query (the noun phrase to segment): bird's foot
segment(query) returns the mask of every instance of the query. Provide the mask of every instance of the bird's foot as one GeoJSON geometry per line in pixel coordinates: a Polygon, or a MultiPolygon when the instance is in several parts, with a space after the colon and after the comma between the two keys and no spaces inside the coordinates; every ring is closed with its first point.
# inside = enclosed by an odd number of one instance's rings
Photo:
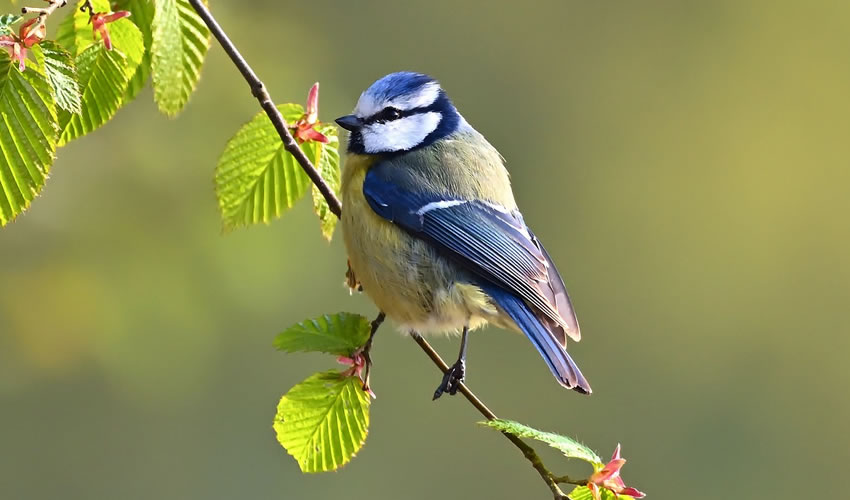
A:
{"type": "Polygon", "coordinates": [[[463,359],[459,359],[445,373],[441,383],[436,390],[433,396],[433,401],[441,397],[444,392],[454,396],[457,392],[461,383],[463,383],[465,376],[465,362],[463,359]]]}

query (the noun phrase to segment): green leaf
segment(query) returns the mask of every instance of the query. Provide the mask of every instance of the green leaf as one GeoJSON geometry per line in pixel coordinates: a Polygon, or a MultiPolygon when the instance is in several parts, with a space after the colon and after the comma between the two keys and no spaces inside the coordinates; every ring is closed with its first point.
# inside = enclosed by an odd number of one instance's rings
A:
{"type": "Polygon", "coordinates": [[[509,433],[522,438],[530,438],[545,443],[554,448],[559,450],[567,457],[580,459],[590,463],[595,467],[603,465],[602,459],[594,452],[584,445],[570,438],[556,434],[537,430],[520,423],[508,420],[497,419],[481,423],[497,430],[509,433]]]}
{"type": "MultiPolygon", "coordinates": [[[[228,143],[218,162],[215,175],[216,192],[225,230],[263,222],[267,224],[274,218],[279,217],[306,193],[311,183],[309,178],[291,155],[285,151],[281,140],[273,125],[264,112],[260,112],[252,120],[242,127],[228,143]]],[[[287,123],[293,123],[304,114],[303,108],[298,104],[283,104],[278,107],[287,123]]]]}
{"type": "Polygon", "coordinates": [[[210,42],[210,31],[199,17],[187,0],[157,0],[153,22],[152,43],[151,47],[152,57],[152,74],[155,100],[161,112],[171,117],[179,113],[187,103],[200,77],[200,70],[210,42]]]}
{"type": "Polygon", "coordinates": [[[288,352],[321,352],[343,356],[350,356],[367,342],[372,327],[369,320],[361,315],[343,312],[331,315],[324,315],[317,318],[304,321],[292,326],[277,336],[274,343],[277,349],[288,352]]]}
{"type": "MultiPolygon", "coordinates": [[[[339,141],[336,127],[329,124],[319,126],[318,130],[331,140],[326,144],[318,142],[308,142],[302,146],[305,152],[314,164],[321,175],[335,193],[339,197],[341,179],[340,168],[339,141]]],[[[314,210],[320,221],[321,234],[330,242],[338,219],[331,211],[325,199],[315,184],[312,189],[312,197],[314,210]]]]}
{"type": "Polygon", "coordinates": [[[77,77],[75,64],[72,55],[60,45],[52,41],[46,40],[32,47],[36,59],[40,66],[44,67],[47,79],[53,91],[54,98],[58,107],[70,113],[81,113],[81,93],[77,77]]]}
{"type": "Polygon", "coordinates": [[[29,64],[24,72],[20,72],[5,50],[0,50],[0,135],[0,226],[5,225],[26,209],[43,186],[54,158],[58,131],[55,104],[48,81],[39,68],[34,68],[29,64]]]}
{"type": "Polygon", "coordinates": [[[130,81],[124,101],[128,102],[136,97],[141,90],[145,85],[150,76],[151,68],[152,25],[154,14],[154,4],[153,0],[119,0],[114,4],[116,10],[126,10],[132,13],[130,19],[139,29],[142,33],[144,42],[145,52],[142,61],[137,68],[134,75],[130,81]]]}
{"type": "MultiPolygon", "coordinates": [[[[90,17],[88,11],[84,12],[79,9],[85,3],[82,0],[75,5],[70,14],[65,17],[59,25],[56,35],[56,41],[72,54],[75,57],[81,53],[87,48],[95,43],[102,43],[99,38],[95,38],[92,26],[89,21],[90,17]]],[[[91,0],[92,6],[96,12],[110,12],[111,10],[108,0],[91,0]]],[[[111,36],[113,33],[112,28],[116,23],[110,23],[108,27],[111,36]]]]}
{"type": "Polygon", "coordinates": [[[22,19],[22,16],[13,14],[6,14],[1,16],[0,17],[0,36],[5,35],[9,35],[14,34],[14,30],[11,27],[22,19]]]}
{"type": "Polygon", "coordinates": [[[124,98],[130,79],[143,58],[144,48],[142,35],[138,28],[126,19],[122,19],[108,25],[113,43],[113,50],[107,50],[101,42],[89,46],[76,57],[77,74],[82,93],[82,113],[72,114],[65,111],[60,112],[60,120],[61,134],[59,144],[61,146],[98,128],[111,119],[124,102],[124,98]]]}
{"type": "MultiPolygon", "coordinates": [[[[568,495],[571,500],[595,500],[591,490],[586,486],[577,486],[568,495]]],[[[619,497],[609,490],[605,488],[600,488],[600,500],[617,500],[618,498],[621,500],[633,500],[633,497],[626,495],[619,495],[619,497]]]]}
{"type": "Polygon", "coordinates": [[[362,388],[362,381],[356,376],[344,376],[336,370],[315,374],[294,387],[280,400],[273,425],[279,442],[297,461],[303,473],[310,473],[334,470],[345,464],[362,448],[368,431],[370,398],[362,388]]]}

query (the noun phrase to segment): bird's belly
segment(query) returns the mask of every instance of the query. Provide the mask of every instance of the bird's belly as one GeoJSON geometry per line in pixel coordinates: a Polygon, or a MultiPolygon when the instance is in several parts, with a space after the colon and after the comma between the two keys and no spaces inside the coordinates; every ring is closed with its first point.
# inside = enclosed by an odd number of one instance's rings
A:
{"type": "Polygon", "coordinates": [[[380,309],[403,328],[415,330],[421,333],[458,331],[467,325],[473,328],[482,325],[500,313],[483,291],[473,284],[474,279],[452,262],[444,258],[429,243],[413,237],[373,212],[362,194],[362,189],[349,187],[343,191],[344,207],[342,218],[342,228],[351,269],[366,293],[380,309]]]}

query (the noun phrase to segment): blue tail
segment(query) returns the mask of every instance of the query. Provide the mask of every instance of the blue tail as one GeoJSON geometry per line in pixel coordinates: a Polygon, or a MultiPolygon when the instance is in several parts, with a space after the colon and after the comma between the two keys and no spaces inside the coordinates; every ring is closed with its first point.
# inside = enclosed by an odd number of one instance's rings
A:
{"type": "Polygon", "coordinates": [[[479,285],[513,320],[531,341],[544,359],[552,372],[561,385],[587,395],[592,392],[589,384],[565,349],[549,329],[558,325],[548,326],[547,318],[540,318],[534,314],[533,310],[519,298],[499,287],[491,284],[479,285]]]}

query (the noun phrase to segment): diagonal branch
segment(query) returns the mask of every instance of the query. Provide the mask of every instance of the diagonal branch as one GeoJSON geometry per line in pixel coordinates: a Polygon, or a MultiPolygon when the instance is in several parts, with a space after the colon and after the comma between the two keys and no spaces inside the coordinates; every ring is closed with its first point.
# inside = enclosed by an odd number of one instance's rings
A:
{"type": "MultiPolygon", "coordinates": [[[[335,194],[312,163],[297,144],[290,132],[288,125],[274,103],[262,82],[220,26],[202,0],[189,0],[190,4],[208,27],[251,88],[252,93],[268,116],[282,140],[284,147],[296,160],[319,190],[326,200],[330,209],[337,217],[341,216],[342,206],[335,194]]],[[[568,500],[569,498],[559,487],[557,483],[586,484],[587,480],[579,481],[573,480],[565,476],[557,477],[546,467],[534,449],[519,438],[503,431],[504,436],[520,450],[553,493],[555,500],[568,500]]],[[[414,340],[438,368],[444,373],[450,368],[428,342],[415,332],[410,335],[414,340]]],[[[459,389],[466,399],[488,420],[495,420],[496,416],[465,384],[461,383],[459,389]]],[[[375,322],[379,325],[383,318],[383,311],[375,322]]]]}
{"type": "Polygon", "coordinates": [[[252,93],[273,124],[283,143],[285,150],[292,155],[307,174],[326,200],[330,209],[337,217],[341,217],[341,203],[331,188],[298,145],[290,132],[287,124],[282,115],[273,102],[269,93],[262,82],[220,26],[202,0],[188,0],[192,6],[213,34],[251,88],[252,93]]]}
{"type": "MultiPolygon", "coordinates": [[[[534,449],[518,437],[506,432],[501,433],[521,451],[551,490],[556,500],[568,499],[567,495],[561,490],[557,483],[566,481],[557,481],[555,476],[548,470],[534,449]]],[[[448,371],[449,367],[441,357],[425,339],[416,332],[412,332],[411,337],[431,359],[444,374],[448,371]]],[[[498,418],[462,381],[459,385],[459,390],[474,407],[488,420],[494,420],[498,418]]],[[[586,480],[580,484],[587,484],[586,480]]]]}

